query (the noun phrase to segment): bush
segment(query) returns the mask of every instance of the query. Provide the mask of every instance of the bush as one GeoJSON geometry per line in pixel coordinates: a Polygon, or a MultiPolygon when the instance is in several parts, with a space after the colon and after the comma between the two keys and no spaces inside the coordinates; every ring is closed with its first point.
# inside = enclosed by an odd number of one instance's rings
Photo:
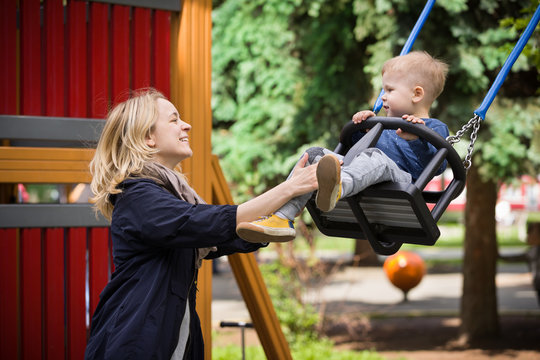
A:
{"type": "Polygon", "coordinates": [[[271,298],[283,331],[288,342],[293,344],[299,342],[309,341],[317,338],[316,327],[319,321],[319,316],[315,308],[309,304],[304,304],[302,300],[303,288],[300,282],[291,269],[284,266],[278,262],[268,264],[264,264],[260,266],[264,278],[271,298]]]}

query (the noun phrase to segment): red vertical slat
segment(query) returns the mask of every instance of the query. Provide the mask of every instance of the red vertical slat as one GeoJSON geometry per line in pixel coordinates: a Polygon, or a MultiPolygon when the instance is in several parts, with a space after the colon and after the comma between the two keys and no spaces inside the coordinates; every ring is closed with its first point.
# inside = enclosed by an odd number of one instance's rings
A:
{"type": "Polygon", "coordinates": [[[152,51],[153,60],[152,61],[153,71],[154,87],[163,93],[168,99],[170,96],[170,28],[170,13],[162,10],[156,10],[154,14],[152,34],[154,46],[154,51],[152,51]]]}
{"type": "Polygon", "coordinates": [[[17,229],[0,229],[0,292],[1,296],[0,317],[0,359],[17,359],[19,350],[18,343],[19,326],[18,323],[18,291],[17,287],[18,271],[17,250],[18,246],[17,239],[17,229]]]}
{"type": "Polygon", "coordinates": [[[20,26],[21,70],[20,87],[21,85],[21,113],[25,115],[42,115],[42,100],[41,45],[40,12],[40,0],[20,0],[20,16],[21,22],[20,26]]]}
{"type": "Polygon", "coordinates": [[[68,97],[68,116],[73,117],[87,117],[88,113],[88,107],[87,56],[87,35],[86,12],[86,3],[82,1],[69,1],[68,6],[67,33],[68,33],[68,64],[69,70],[68,87],[67,91],[68,97]]]}
{"type": "Polygon", "coordinates": [[[111,90],[111,97],[114,102],[120,102],[125,100],[129,94],[130,84],[130,23],[129,19],[130,15],[130,8],[125,6],[117,5],[112,5],[112,15],[111,32],[112,36],[111,43],[111,75],[112,79],[111,90]]]}
{"type": "Polygon", "coordinates": [[[21,349],[22,359],[36,360],[42,358],[42,262],[41,229],[23,229],[21,232],[21,262],[20,266],[21,278],[21,349]]]}
{"type": "Polygon", "coordinates": [[[42,95],[45,99],[45,114],[49,116],[65,116],[65,95],[64,40],[64,17],[62,0],[49,0],[44,3],[45,9],[45,17],[44,21],[45,33],[45,74],[44,79],[46,92],[42,95]]]}
{"type": "Polygon", "coordinates": [[[65,358],[65,324],[64,307],[65,309],[64,296],[64,230],[59,228],[50,228],[45,230],[44,253],[44,333],[45,354],[47,359],[56,359],[61,360],[65,358]]]}
{"type": "Polygon", "coordinates": [[[16,0],[8,0],[4,1],[0,1],[0,79],[2,79],[0,82],[0,114],[16,114],[16,45],[16,9],[16,0]]]}
{"type": "Polygon", "coordinates": [[[109,261],[108,257],[109,253],[108,228],[94,228],[90,230],[89,257],[89,278],[90,300],[90,313],[92,315],[99,301],[99,296],[108,281],[109,269],[109,261]]]}
{"type": "Polygon", "coordinates": [[[137,89],[150,86],[151,82],[150,62],[151,58],[151,44],[150,40],[151,32],[151,12],[149,9],[141,8],[133,8],[132,33],[133,38],[132,43],[133,50],[132,55],[132,62],[133,66],[132,71],[133,89],[137,89]]]}
{"type": "Polygon", "coordinates": [[[85,302],[86,264],[86,229],[82,228],[70,228],[68,232],[66,247],[66,317],[67,327],[67,358],[72,359],[83,359],[86,342],[86,306],[85,302]]]}
{"type": "Polygon", "coordinates": [[[90,49],[89,53],[90,57],[90,73],[89,77],[90,85],[90,117],[97,118],[101,118],[105,117],[108,108],[109,90],[109,55],[108,32],[108,18],[109,4],[91,3],[90,14],[89,32],[90,38],[90,49]]]}

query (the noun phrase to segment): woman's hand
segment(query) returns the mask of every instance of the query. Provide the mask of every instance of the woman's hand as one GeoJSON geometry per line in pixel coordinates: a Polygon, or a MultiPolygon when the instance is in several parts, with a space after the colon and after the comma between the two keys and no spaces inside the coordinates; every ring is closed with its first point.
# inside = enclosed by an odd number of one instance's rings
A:
{"type": "Polygon", "coordinates": [[[295,197],[318,189],[318,184],[316,174],[317,164],[306,166],[308,159],[308,155],[309,154],[305,153],[298,162],[294,168],[291,176],[286,182],[293,190],[293,197],[295,197]]]}
{"type": "Polygon", "coordinates": [[[318,189],[316,174],[317,164],[306,166],[309,154],[305,153],[294,168],[291,176],[285,181],[264,193],[238,206],[237,211],[237,224],[241,222],[255,220],[259,217],[272,214],[288,201],[295,197],[318,189]]]}
{"type": "MultiPolygon", "coordinates": [[[[396,129],[396,134],[405,140],[410,141],[418,139],[418,136],[410,133],[405,132],[400,129],[396,129]]],[[[425,124],[424,120],[413,115],[408,115],[406,114],[402,116],[403,119],[409,122],[421,124],[425,124]]]]}

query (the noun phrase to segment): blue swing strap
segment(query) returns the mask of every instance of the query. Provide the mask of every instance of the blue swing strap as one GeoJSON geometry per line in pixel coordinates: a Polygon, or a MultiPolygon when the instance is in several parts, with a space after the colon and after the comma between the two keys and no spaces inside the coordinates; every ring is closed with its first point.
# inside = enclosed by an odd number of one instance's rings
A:
{"type": "Polygon", "coordinates": [[[539,22],[540,18],[540,6],[538,6],[529,23],[511,52],[502,67],[479,108],[474,111],[474,116],[459,130],[453,136],[449,136],[446,140],[452,144],[459,142],[465,132],[472,128],[470,139],[470,143],[463,164],[466,170],[470,169],[472,155],[480,126],[481,122],[485,119],[486,113],[507,76],[511,68],[521,53],[539,22]]]}
{"type": "MultiPolygon", "coordinates": [[[[399,56],[409,53],[415,41],[427,18],[436,0],[427,0],[426,4],[410,34],[399,56]]],[[[381,99],[384,93],[382,89],[376,101],[374,106],[373,111],[376,115],[381,109],[383,104],[381,99]]]]}

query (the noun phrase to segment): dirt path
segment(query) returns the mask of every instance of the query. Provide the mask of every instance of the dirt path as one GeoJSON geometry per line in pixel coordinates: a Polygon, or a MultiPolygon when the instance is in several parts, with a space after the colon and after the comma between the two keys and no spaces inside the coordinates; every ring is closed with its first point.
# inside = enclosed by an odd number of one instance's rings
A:
{"type": "Polygon", "coordinates": [[[432,359],[439,360],[453,359],[478,360],[494,359],[498,360],[509,359],[540,359],[540,317],[530,316],[500,316],[501,335],[498,339],[485,342],[474,348],[465,348],[457,342],[458,335],[459,319],[455,318],[435,317],[368,319],[348,319],[346,323],[341,319],[327,322],[324,329],[326,334],[335,341],[337,348],[358,350],[375,349],[383,356],[390,360],[397,359],[422,360],[432,359]]]}

